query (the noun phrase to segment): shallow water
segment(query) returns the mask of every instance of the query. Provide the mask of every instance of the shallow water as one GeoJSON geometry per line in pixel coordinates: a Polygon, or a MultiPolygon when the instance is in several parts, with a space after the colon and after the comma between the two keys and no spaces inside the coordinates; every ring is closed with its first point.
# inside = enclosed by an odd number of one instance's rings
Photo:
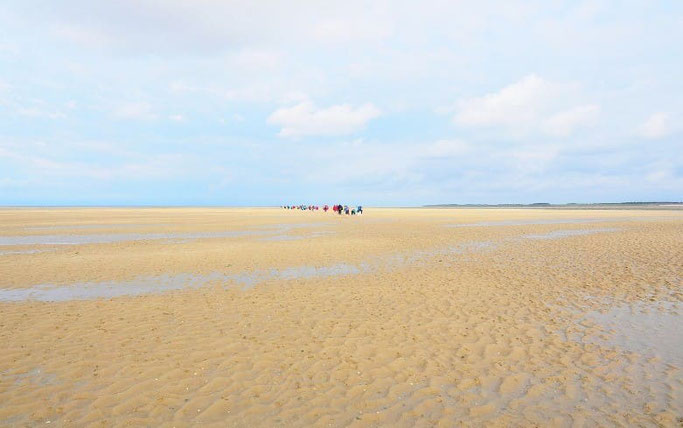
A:
{"type": "Polygon", "coordinates": [[[594,322],[610,333],[605,337],[591,337],[586,340],[590,343],[611,346],[650,357],[655,357],[683,369],[683,306],[680,302],[666,301],[641,301],[634,303],[625,303],[614,306],[605,311],[592,311],[585,314],[585,319],[594,322]]]}
{"type": "Polygon", "coordinates": [[[320,231],[318,232],[312,232],[307,234],[295,235],[277,235],[260,238],[259,241],[291,241],[322,237],[330,235],[336,233],[332,231],[320,231]]]}
{"type": "MultiPolygon", "coordinates": [[[[210,284],[237,285],[247,288],[269,280],[292,280],[364,274],[382,270],[394,270],[409,266],[417,266],[437,258],[495,249],[497,245],[490,241],[474,241],[438,248],[402,253],[389,254],[356,264],[339,263],[326,266],[313,266],[305,265],[279,269],[261,270],[236,273],[184,274],[141,277],[130,281],[83,282],[60,286],[44,284],[27,288],[9,289],[0,288],[0,302],[19,302],[28,300],[60,302],[58,301],[82,300],[151,294],[183,289],[204,287],[210,284]]],[[[546,239],[606,231],[614,229],[590,229],[586,230],[555,231],[545,235],[532,235],[537,239],[546,239]]]]}
{"type": "Polygon", "coordinates": [[[186,240],[220,238],[237,238],[247,236],[265,236],[273,234],[282,234],[293,229],[325,226],[324,223],[303,223],[299,224],[285,224],[269,225],[246,230],[239,230],[208,232],[149,233],[119,233],[97,234],[59,235],[58,234],[42,235],[0,236],[0,246],[35,245],[73,245],[150,240],[186,240]]]}
{"type": "Polygon", "coordinates": [[[437,249],[406,253],[394,254],[355,264],[339,263],[323,266],[302,265],[281,269],[257,270],[238,273],[229,273],[215,272],[207,274],[191,274],[187,273],[172,275],[146,276],[127,281],[82,282],[66,285],[41,284],[32,287],[12,289],[0,288],[0,302],[20,302],[29,300],[53,302],[132,296],[165,292],[189,288],[198,288],[213,284],[228,286],[236,285],[248,288],[265,281],[278,280],[285,281],[289,280],[332,277],[369,273],[383,269],[391,270],[418,264],[439,256],[462,254],[467,252],[495,248],[491,242],[471,242],[437,249]]]}
{"type": "Polygon", "coordinates": [[[356,265],[341,263],[332,265],[318,267],[310,266],[301,266],[288,268],[278,271],[271,271],[271,278],[274,279],[290,280],[297,279],[304,279],[318,277],[325,277],[347,275],[354,275],[370,271],[371,267],[368,265],[356,265]]]}
{"type": "Polygon", "coordinates": [[[25,227],[24,230],[37,230],[35,231],[45,230],[82,229],[97,229],[120,228],[156,227],[173,225],[168,223],[99,223],[97,224],[85,224],[59,225],[39,226],[25,227]]]}
{"type": "Polygon", "coordinates": [[[552,239],[575,236],[580,236],[594,234],[596,233],[613,232],[621,230],[617,228],[597,228],[595,229],[576,229],[556,230],[548,233],[540,234],[531,234],[523,235],[523,238],[530,239],[535,239],[539,240],[544,239],[552,239]]]}
{"type": "Polygon", "coordinates": [[[472,223],[447,225],[447,227],[474,227],[497,226],[512,226],[535,225],[571,224],[581,224],[601,222],[612,222],[625,220],[625,218],[575,218],[573,219],[539,219],[517,220],[492,221],[472,223]]]}
{"type": "Polygon", "coordinates": [[[61,286],[57,286],[46,284],[27,288],[11,289],[0,289],[0,302],[18,302],[30,300],[49,302],[56,302],[76,300],[85,300],[160,293],[176,290],[203,287],[211,284],[238,285],[247,288],[259,283],[269,280],[292,280],[302,278],[327,277],[361,273],[364,268],[346,264],[336,264],[328,266],[317,267],[313,266],[300,266],[277,270],[245,272],[236,274],[216,272],[208,274],[182,274],[141,277],[128,281],[84,282],[61,286]]]}
{"type": "Polygon", "coordinates": [[[176,239],[228,238],[255,235],[261,235],[269,233],[264,231],[226,231],[224,232],[203,232],[181,233],[128,233],[106,234],[64,235],[41,235],[19,236],[0,236],[0,245],[8,246],[19,245],[75,245],[101,243],[110,243],[130,241],[153,240],[176,239]]]}
{"type": "Polygon", "coordinates": [[[33,254],[45,252],[50,250],[34,249],[30,249],[28,250],[11,250],[7,251],[3,250],[0,250],[0,256],[7,255],[16,255],[29,254],[33,254]]]}

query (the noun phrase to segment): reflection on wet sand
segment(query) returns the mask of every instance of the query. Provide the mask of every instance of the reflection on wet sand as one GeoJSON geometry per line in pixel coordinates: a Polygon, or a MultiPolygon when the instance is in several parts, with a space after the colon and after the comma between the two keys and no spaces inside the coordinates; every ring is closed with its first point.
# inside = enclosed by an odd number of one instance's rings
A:
{"type": "Polygon", "coordinates": [[[655,357],[672,364],[683,369],[683,323],[683,305],[677,301],[666,301],[651,299],[627,303],[612,303],[606,309],[598,311],[589,311],[584,315],[584,319],[596,323],[608,334],[590,336],[585,341],[605,346],[611,346],[650,357],[655,357]]]}

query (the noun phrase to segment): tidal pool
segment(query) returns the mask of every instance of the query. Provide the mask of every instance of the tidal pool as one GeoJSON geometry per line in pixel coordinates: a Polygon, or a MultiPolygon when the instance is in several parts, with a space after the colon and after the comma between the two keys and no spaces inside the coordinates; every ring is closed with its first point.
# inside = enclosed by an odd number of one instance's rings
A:
{"type": "Polygon", "coordinates": [[[595,323],[608,333],[607,335],[593,336],[586,338],[588,342],[622,349],[649,357],[655,357],[683,369],[683,303],[675,301],[648,301],[617,304],[603,311],[591,311],[585,314],[585,319],[595,323]]]}

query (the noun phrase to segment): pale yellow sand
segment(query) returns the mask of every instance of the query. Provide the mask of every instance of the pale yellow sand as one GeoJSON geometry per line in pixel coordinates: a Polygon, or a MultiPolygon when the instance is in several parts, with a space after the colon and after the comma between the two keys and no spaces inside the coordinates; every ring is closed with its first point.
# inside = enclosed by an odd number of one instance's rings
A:
{"type": "MultiPolygon", "coordinates": [[[[616,334],[585,315],[621,305],[646,305],[652,316],[668,311],[667,320],[680,320],[683,291],[683,213],[679,211],[647,211],[371,209],[361,217],[271,209],[186,209],[0,209],[0,236],[109,234],[114,233],[179,233],[257,229],[285,223],[321,223],[278,233],[288,239],[263,241],[264,235],[193,239],[154,240],[74,245],[0,245],[0,287],[4,293],[36,289],[36,285],[79,287],[82,282],[128,281],[160,275],[225,273],[229,275],[262,274],[261,280],[248,286],[218,279],[198,288],[97,300],[0,302],[0,425],[115,426],[375,426],[481,426],[611,426],[615,425],[680,426],[683,422],[683,369],[668,349],[633,350],[611,341],[616,334]],[[284,272],[291,267],[327,268],[340,265],[360,267],[361,273],[289,279],[265,272],[284,272]],[[552,223],[449,228],[455,224],[538,219],[552,223]],[[560,218],[595,222],[552,224],[560,218]],[[530,239],[523,236],[550,234],[557,239],[530,239]],[[18,254],[40,248],[46,252],[18,254]]],[[[674,341],[683,325],[671,325],[674,341]]]]}

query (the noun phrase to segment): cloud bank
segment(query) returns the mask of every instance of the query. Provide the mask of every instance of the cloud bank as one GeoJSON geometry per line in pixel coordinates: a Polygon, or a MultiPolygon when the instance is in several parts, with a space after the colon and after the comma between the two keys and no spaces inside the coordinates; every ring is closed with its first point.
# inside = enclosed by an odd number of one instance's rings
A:
{"type": "Polygon", "coordinates": [[[570,105],[574,89],[574,85],[550,82],[533,73],[519,81],[511,84],[495,92],[478,97],[461,100],[457,105],[457,111],[453,118],[455,124],[471,127],[493,127],[520,136],[537,133],[554,136],[569,136],[575,131],[596,122],[600,107],[594,104],[580,105],[570,105]]]}
{"type": "Polygon", "coordinates": [[[680,119],[683,112],[683,51],[683,4],[676,2],[594,0],[449,2],[429,0],[417,4],[398,2],[282,2],[155,0],[96,2],[80,0],[8,0],[0,3],[0,204],[182,204],[279,205],[282,201],[343,200],[371,204],[410,205],[449,202],[475,203],[652,200],[680,200],[683,172],[680,119]]]}
{"type": "Polygon", "coordinates": [[[379,116],[381,111],[369,103],[354,108],[347,104],[336,105],[325,108],[317,108],[312,102],[302,102],[291,107],[281,108],[272,113],[268,118],[268,123],[281,126],[278,136],[285,137],[320,136],[339,136],[348,135],[362,130],[369,121],[379,116]]]}

